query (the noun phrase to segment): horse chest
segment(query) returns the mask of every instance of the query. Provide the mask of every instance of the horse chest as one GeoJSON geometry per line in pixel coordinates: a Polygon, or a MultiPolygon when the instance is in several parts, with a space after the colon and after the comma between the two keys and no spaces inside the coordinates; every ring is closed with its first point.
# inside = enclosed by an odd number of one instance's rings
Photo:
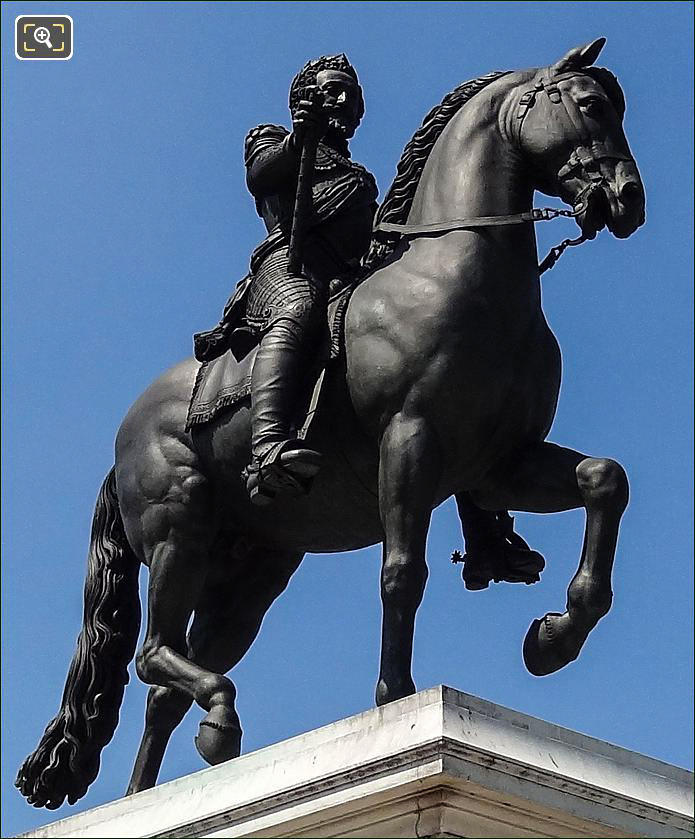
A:
{"type": "Polygon", "coordinates": [[[526,330],[526,335],[514,341],[504,340],[470,341],[461,336],[457,341],[443,342],[438,362],[428,366],[419,382],[414,383],[411,405],[418,405],[437,431],[440,441],[450,457],[451,467],[459,479],[460,473],[468,476],[485,471],[511,448],[544,439],[554,416],[560,384],[560,355],[556,340],[541,317],[526,330]]]}

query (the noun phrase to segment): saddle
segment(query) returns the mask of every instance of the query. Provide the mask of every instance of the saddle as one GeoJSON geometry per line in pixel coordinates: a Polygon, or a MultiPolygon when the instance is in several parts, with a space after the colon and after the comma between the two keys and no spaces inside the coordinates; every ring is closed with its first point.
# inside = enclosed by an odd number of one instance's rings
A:
{"type": "MultiPolygon", "coordinates": [[[[223,412],[233,410],[250,399],[252,371],[260,336],[243,327],[235,330],[234,353],[229,349],[212,360],[202,362],[198,371],[190,400],[186,423],[186,430],[212,422],[223,412]]],[[[344,346],[344,318],[348,303],[356,284],[352,283],[330,299],[327,311],[327,327],[316,354],[316,363],[310,377],[312,386],[307,389],[307,396],[299,407],[295,421],[298,439],[305,439],[319,403],[327,366],[342,354],[344,346]]]]}

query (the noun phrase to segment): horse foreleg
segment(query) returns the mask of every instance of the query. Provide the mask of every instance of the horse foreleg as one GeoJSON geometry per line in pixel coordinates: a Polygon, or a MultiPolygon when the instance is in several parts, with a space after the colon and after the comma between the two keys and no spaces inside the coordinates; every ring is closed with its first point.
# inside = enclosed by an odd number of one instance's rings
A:
{"type": "Polygon", "coordinates": [[[589,633],[610,608],[612,601],[611,575],[616,548],[620,521],[628,500],[628,482],[624,471],[618,463],[609,459],[588,457],[575,451],[544,442],[520,453],[510,470],[492,475],[487,488],[473,494],[474,501],[489,509],[498,506],[532,512],[555,512],[583,506],[586,511],[585,533],[579,566],[568,588],[565,613],[549,613],[542,619],[533,621],[524,643],[524,660],[529,671],[535,675],[546,675],[559,669],[577,657],[589,633]]]}
{"type": "Polygon", "coordinates": [[[441,472],[441,454],[437,438],[422,418],[406,418],[399,413],[390,422],[381,440],[379,475],[379,504],[384,536],[381,588],[383,615],[380,673],[376,691],[376,703],[381,705],[415,692],[411,669],[415,614],[421,602],[428,573],[425,558],[425,547],[433,500],[441,472]]]}

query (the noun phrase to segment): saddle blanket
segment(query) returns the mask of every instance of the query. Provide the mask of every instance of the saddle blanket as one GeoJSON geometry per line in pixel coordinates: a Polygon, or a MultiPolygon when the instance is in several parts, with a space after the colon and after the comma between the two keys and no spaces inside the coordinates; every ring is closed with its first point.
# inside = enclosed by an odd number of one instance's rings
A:
{"type": "MultiPolygon", "coordinates": [[[[251,376],[257,349],[256,345],[240,361],[228,350],[218,357],[208,362],[203,362],[198,370],[189,406],[185,430],[211,422],[223,411],[233,409],[251,396],[251,376]]],[[[302,422],[297,423],[305,430],[307,426],[307,416],[311,417],[318,403],[326,364],[340,355],[343,347],[343,337],[344,317],[350,297],[355,286],[351,285],[343,289],[328,303],[328,328],[324,342],[317,353],[317,357],[322,360],[316,372],[316,381],[311,399],[302,422]]]]}

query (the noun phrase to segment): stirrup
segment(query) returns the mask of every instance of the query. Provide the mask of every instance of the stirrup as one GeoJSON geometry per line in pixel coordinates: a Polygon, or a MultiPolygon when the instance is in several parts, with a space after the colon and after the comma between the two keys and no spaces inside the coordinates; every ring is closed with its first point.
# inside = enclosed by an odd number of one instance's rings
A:
{"type": "Polygon", "coordinates": [[[245,471],[247,489],[251,502],[259,506],[271,503],[277,495],[300,496],[308,493],[314,477],[319,470],[322,458],[320,453],[311,449],[300,447],[298,441],[282,441],[282,442],[273,446],[260,460],[254,459],[245,471]]]}

